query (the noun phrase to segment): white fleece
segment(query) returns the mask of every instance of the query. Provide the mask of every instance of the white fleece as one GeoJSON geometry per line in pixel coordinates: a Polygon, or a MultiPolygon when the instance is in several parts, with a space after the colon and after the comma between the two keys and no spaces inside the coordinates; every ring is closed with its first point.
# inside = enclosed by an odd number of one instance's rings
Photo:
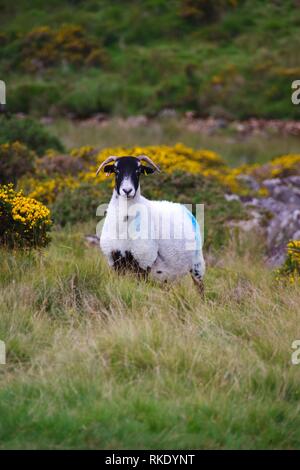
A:
{"type": "Polygon", "coordinates": [[[126,252],[130,252],[142,269],[150,271],[150,275],[161,280],[170,280],[182,276],[191,271],[198,273],[198,277],[203,277],[205,270],[205,264],[202,253],[202,242],[198,224],[193,216],[183,205],[166,201],[151,201],[141,196],[139,187],[134,198],[128,200],[117,195],[115,189],[109,204],[100,239],[100,246],[110,265],[113,266],[112,252],[119,250],[124,257],[126,252]]]}

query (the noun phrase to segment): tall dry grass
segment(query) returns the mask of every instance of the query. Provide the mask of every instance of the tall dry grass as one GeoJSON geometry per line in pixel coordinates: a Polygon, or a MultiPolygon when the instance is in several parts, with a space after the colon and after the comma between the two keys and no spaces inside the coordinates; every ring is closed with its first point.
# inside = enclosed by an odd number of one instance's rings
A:
{"type": "Polygon", "coordinates": [[[55,233],[53,243],[42,253],[24,254],[1,250],[0,323],[0,338],[7,343],[7,364],[0,367],[0,448],[298,448],[300,439],[299,394],[300,390],[300,366],[291,365],[291,342],[299,337],[299,291],[296,287],[277,285],[272,273],[264,267],[257,238],[238,244],[235,240],[222,252],[209,256],[206,280],[206,300],[201,301],[191,280],[187,278],[175,285],[161,286],[153,282],[138,281],[132,276],[119,277],[109,270],[98,250],[84,245],[83,234],[91,227],[78,226],[55,233]]]}

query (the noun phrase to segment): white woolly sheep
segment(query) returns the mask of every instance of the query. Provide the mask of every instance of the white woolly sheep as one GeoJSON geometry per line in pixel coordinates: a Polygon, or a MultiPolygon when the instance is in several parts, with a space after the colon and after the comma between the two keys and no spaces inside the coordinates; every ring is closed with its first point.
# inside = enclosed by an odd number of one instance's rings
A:
{"type": "Polygon", "coordinates": [[[97,175],[103,167],[106,174],[115,173],[115,187],[109,204],[100,239],[100,247],[107,259],[110,266],[119,271],[129,269],[141,274],[148,274],[162,281],[171,280],[184,275],[190,272],[201,293],[203,293],[203,278],[205,270],[205,264],[202,252],[202,241],[197,220],[184,205],[165,201],[151,201],[142,196],[140,190],[139,179],[141,174],[150,174],[156,171],[160,171],[158,167],[149,157],[144,155],[137,157],[126,156],[122,157],[110,156],[98,167],[97,175]],[[141,164],[146,161],[147,165],[141,164]]]}

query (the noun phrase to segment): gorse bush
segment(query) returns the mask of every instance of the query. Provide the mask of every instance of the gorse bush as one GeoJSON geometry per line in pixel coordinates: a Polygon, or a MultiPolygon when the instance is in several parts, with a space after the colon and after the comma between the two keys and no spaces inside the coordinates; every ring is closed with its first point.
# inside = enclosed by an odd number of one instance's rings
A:
{"type": "Polygon", "coordinates": [[[293,240],[288,243],[287,248],[287,257],[285,262],[281,268],[277,272],[277,279],[281,281],[285,281],[286,280],[292,284],[296,283],[300,283],[300,240],[293,240]]]}
{"type": "Polygon", "coordinates": [[[22,41],[21,52],[23,61],[22,64],[26,71],[33,72],[57,65],[69,64],[75,66],[87,65],[96,66],[103,65],[107,60],[107,55],[104,50],[90,40],[86,35],[82,27],[78,25],[64,24],[56,31],[47,26],[41,26],[34,29],[25,36],[22,41]]]}
{"type": "Polygon", "coordinates": [[[4,185],[0,187],[0,244],[10,247],[35,248],[46,246],[50,240],[49,236],[49,232],[51,225],[50,213],[49,209],[39,202],[34,199],[25,196],[20,192],[16,192],[11,185],[4,185]]]}
{"type": "Polygon", "coordinates": [[[266,179],[273,178],[281,178],[300,175],[300,154],[288,154],[275,158],[267,163],[262,165],[258,164],[248,165],[243,165],[233,170],[232,175],[236,175],[237,179],[239,174],[248,174],[254,177],[258,181],[262,181],[266,179]]]}
{"type": "Polygon", "coordinates": [[[28,196],[38,200],[44,204],[49,205],[53,204],[56,199],[60,193],[66,189],[75,190],[80,184],[78,177],[77,179],[71,176],[57,175],[54,177],[50,177],[41,173],[37,174],[35,178],[31,177],[25,177],[20,180],[18,185],[28,196]]]}
{"type": "Polygon", "coordinates": [[[63,146],[59,139],[53,136],[39,123],[29,118],[19,119],[14,117],[8,118],[4,117],[0,117],[0,144],[4,144],[18,141],[24,143],[30,149],[34,151],[39,155],[43,155],[47,149],[54,149],[60,151],[64,150],[63,146]]]}
{"type": "Polygon", "coordinates": [[[192,23],[199,24],[209,21],[216,20],[222,13],[230,8],[237,6],[240,0],[181,0],[180,4],[180,13],[183,18],[188,21],[192,23]]]}
{"type": "MultiPolygon", "coordinates": [[[[121,148],[123,147],[111,148],[107,148],[98,154],[97,163],[92,171],[86,175],[87,179],[90,175],[94,181],[94,173],[101,162],[110,155],[114,155],[118,156],[129,155],[137,156],[142,154],[146,154],[161,166],[162,170],[168,173],[172,173],[179,171],[200,175],[211,180],[218,182],[222,187],[224,192],[226,190],[242,194],[248,190],[238,178],[239,171],[235,169],[230,168],[222,158],[215,152],[206,149],[196,150],[179,143],[173,146],[161,145],[143,147],[121,148]]],[[[105,175],[101,174],[100,178],[105,180],[105,175]]]]}
{"type": "Polygon", "coordinates": [[[99,152],[95,147],[89,145],[85,145],[85,146],[78,148],[72,149],[70,153],[71,156],[79,159],[86,163],[93,164],[95,160],[95,158],[99,152]]]}
{"type": "Polygon", "coordinates": [[[286,155],[273,159],[268,166],[271,172],[271,178],[285,177],[295,175],[300,175],[300,154],[292,154],[290,155],[286,155]]]}
{"type": "Polygon", "coordinates": [[[0,184],[11,183],[16,183],[18,179],[22,176],[27,173],[33,172],[36,155],[33,151],[29,150],[27,146],[19,142],[12,142],[14,143],[0,144],[0,184]]]}
{"type": "Polygon", "coordinates": [[[50,152],[48,154],[41,158],[37,160],[36,165],[38,173],[44,173],[48,176],[61,175],[76,175],[80,172],[84,170],[85,164],[83,160],[66,154],[57,154],[50,152]]]}

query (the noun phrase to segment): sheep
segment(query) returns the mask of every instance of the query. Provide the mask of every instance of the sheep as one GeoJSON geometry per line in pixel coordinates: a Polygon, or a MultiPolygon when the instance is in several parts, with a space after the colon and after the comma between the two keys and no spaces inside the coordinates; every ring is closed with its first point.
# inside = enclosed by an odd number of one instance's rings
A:
{"type": "Polygon", "coordinates": [[[110,266],[120,272],[131,270],[140,275],[147,276],[149,275],[161,281],[173,280],[190,272],[194,281],[203,296],[203,278],[205,271],[205,263],[202,252],[202,242],[198,222],[191,212],[182,204],[165,201],[151,201],[142,196],[139,182],[141,174],[151,174],[161,169],[147,156],[142,155],[137,157],[127,156],[120,157],[110,156],[99,166],[96,175],[103,169],[107,175],[115,174],[115,186],[108,207],[100,238],[100,247],[110,266]]]}

